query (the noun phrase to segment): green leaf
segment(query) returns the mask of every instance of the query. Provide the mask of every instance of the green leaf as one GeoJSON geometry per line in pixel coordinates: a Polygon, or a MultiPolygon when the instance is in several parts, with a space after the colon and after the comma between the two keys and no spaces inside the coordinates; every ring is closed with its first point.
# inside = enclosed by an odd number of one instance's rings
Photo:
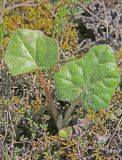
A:
{"type": "Polygon", "coordinates": [[[17,75],[34,71],[35,70],[38,68],[40,68],[43,70],[48,70],[50,69],[57,63],[58,59],[58,46],[57,42],[53,39],[48,37],[41,32],[41,31],[25,29],[18,29],[13,33],[11,37],[4,56],[4,60],[8,66],[10,71],[12,74],[13,75],[17,75]]]}
{"type": "Polygon", "coordinates": [[[110,103],[112,95],[112,94],[116,88],[119,83],[120,80],[119,75],[117,68],[117,67],[114,54],[111,48],[107,45],[101,45],[94,47],[81,59],[73,61],[63,66],[61,70],[55,74],[54,79],[55,77],[56,90],[57,88],[58,95],[58,99],[71,102],[75,100],[76,98],[80,98],[82,103],[83,107],[96,109],[103,108],[107,107],[110,103]]]}

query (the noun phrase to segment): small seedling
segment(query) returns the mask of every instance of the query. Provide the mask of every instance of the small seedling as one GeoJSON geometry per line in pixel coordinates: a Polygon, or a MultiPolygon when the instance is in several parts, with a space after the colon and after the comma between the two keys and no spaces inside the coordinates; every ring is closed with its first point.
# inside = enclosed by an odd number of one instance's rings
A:
{"type": "MultiPolygon", "coordinates": [[[[57,94],[57,99],[70,102],[71,104],[64,116],[58,111],[55,105],[46,83],[46,80],[43,75],[43,71],[51,70],[55,66],[59,59],[59,51],[58,43],[54,39],[50,38],[45,35],[40,31],[31,30],[27,29],[19,29],[12,33],[11,37],[4,56],[4,60],[13,76],[31,72],[36,72],[36,74],[41,83],[42,86],[45,91],[46,97],[51,114],[58,129],[62,129],[68,126],[68,122],[75,107],[78,102],[82,104],[83,107],[87,109],[90,108],[97,110],[108,107],[110,103],[112,95],[118,85],[120,81],[119,74],[116,63],[115,58],[113,51],[110,46],[106,45],[99,45],[90,49],[90,50],[83,58],[69,62],[62,67],[54,76],[55,83],[57,94]]],[[[62,136],[67,137],[69,133],[68,133],[63,129],[58,133],[62,136]]]]}
{"type": "Polygon", "coordinates": [[[59,130],[59,135],[60,137],[65,139],[70,137],[72,134],[72,127],[66,127],[68,128],[63,128],[59,130]]]}

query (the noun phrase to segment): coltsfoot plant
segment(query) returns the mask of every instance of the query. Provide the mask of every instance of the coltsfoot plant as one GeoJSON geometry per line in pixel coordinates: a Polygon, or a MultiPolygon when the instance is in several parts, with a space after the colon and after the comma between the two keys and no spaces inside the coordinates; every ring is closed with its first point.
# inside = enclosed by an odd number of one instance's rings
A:
{"type": "MultiPolygon", "coordinates": [[[[114,92],[120,81],[119,74],[116,63],[115,58],[113,51],[110,46],[106,45],[99,45],[92,48],[89,51],[83,58],[69,62],[62,67],[54,76],[55,85],[57,94],[57,99],[60,100],[70,102],[71,104],[64,116],[59,112],[55,105],[46,83],[46,80],[43,75],[44,71],[50,70],[58,63],[59,57],[59,50],[58,43],[53,39],[44,35],[41,31],[25,29],[19,29],[12,33],[11,37],[4,56],[4,60],[8,67],[12,75],[15,76],[31,72],[36,72],[36,74],[41,83],[42,86],[45,91],[46,97],[50,111],[54,120],[55,124],[59,130],[68,126],[68,122],[71,115],[78,101],[86,109],[90,108],[94,110],[98,110],[102,108],[106,108],[109,106],[113,92],[114,92]]],[[[67,136],[67,133],[64,134],[65,130],[61,130],[59,135],[67,136]]]]}

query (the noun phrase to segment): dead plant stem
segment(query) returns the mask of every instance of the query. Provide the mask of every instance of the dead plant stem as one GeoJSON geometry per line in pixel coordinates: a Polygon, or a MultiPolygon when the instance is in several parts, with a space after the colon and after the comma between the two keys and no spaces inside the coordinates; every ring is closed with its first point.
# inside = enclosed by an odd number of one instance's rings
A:
{"type": "Polygon", "coordinates": [[[89,47],[90,47],[96,43],[100,41],[105,39],[105,37],[102,37],[98,39],[95,41],[90,43],[90,44],[83,46],[85,47],[80,48],[79,47],[76,51],[72,52],[71,56],[76,54],[81,51],[89,47]]]}
{"type": "Polygon", "coordinates": [[[13,9],[21,7],[34,6],[35,7],[41,4],[42,3],[34,3],[34,1],[26,1],[28,2],[19,3],[21,4],[16,4],[12,6],[10,6],[4,9],[0,12],[0,20],[2,20],[3,15],[4,17],[5,12],[10,11],[8,10],[13,10],[13,9]]]}
{"type": "Polygon", "coordinates": [[[106,7],[104,1],[105,0],[102,0],[104,12],[106,23],[106,35],[108,39],[109,35],[108,24],[108,21],[106,11],[106,7]]]}

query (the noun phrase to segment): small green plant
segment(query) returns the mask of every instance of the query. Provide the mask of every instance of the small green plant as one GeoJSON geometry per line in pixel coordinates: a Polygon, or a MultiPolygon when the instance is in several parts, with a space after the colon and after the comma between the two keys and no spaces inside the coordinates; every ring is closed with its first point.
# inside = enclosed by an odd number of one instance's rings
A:
{"type": "Polygon", "coordinates": [[[65,25],[67,21],[68,10],[68,6],[66,3],[63,7],[59,8],[56,14],[54,24],[55,22],[53,33],[53,37],[57,37],[60,36],[63,31],[65,27],[65,25]]]}
{"type": "MultiPolygon", "coordinates": [[[[74,108],[78,102],[81,103],[84,108],[91,108],[95,110],[99,110],[99,109],[108,107],[110,103],[112,95],[118,84],[120,80],[115,59],[114,54],[110,46],[106,45],[101,45],[91,48],[89,52],[81,59],[76,60],[69,62],[62,67],[54,76],[55,84],[57,92],[57,98],[63,101],[67,101],[71,103],[71,106],[67,110],[66,114],[64,116],[60,113],[56,107],[52,97],[47,86],[46,81],[43,74],[44,71],[51,70],[58,61],[59,57],[59,51],[58,43],[54,39],[50,38],[45,35],[40,31],[31,30],[27,29],[18,29],[13,33],[11,37],[4,56],[4,60],[8,67],[12,75],[16,76],[22,74],[32,72],[36,72],[36,74],[41,83],[42,86],[45,91],[46,97],[50,111],[54,120],[55,124],[59,130],[68,126],[68,122],[74,108]]],[[[65,137],[70,133],[68,132],[65,133],[65,130],[61,130],[59,133],[65,137]]]]}

